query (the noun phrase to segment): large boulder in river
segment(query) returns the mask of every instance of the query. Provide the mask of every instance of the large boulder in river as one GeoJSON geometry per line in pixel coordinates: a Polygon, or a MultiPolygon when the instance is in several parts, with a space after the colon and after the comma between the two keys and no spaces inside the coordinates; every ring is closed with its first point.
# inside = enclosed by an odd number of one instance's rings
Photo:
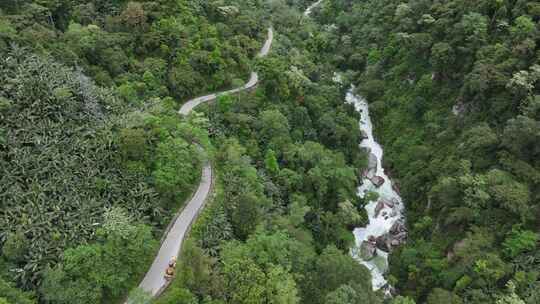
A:
{"type": "Polygon", "coordinates": [[[389,235],[382,235],[376,238],[376,247],[381,250],[385,252],[390,252],[392,248],[391,242],[393,240],[387,236],[389,235]]]}
{"type": "Polygon", "coordinates": [[[390,234],[385,234],[378,237],[377,236],[376,243],[376,247],[381,250],[387,252],[391,252],[393,248],[397,247],[405,243],[406,241],[407,236],[407,232],[401,232],[396,235],[390,234]]]}
{"type": "Polygon", "coordinates": [[[380,198],[380,201],[386,206],[390,208],[394,208],[395,204],[393,200],[389,200],[384,198],[380,198]]]}
{"type": "Polygon", "coordinates": [[[389,233],[393,235],[397,235],[403,232],[407,233],[407,230],[404,224],[401,220],[398,220],[392,225],[389,231],[389,233]]]}
{"type": "Polygon", "coordinates": [[[395,235],[393,235],[391,236],[392,240],[394,240],[398,242],[398,246],[399,245],[405,242],[407,238],[407,232],[403,231],[405,232],[401,232],[395,235]]]}
{"type": "MultiPolygon", "coordinates": [[[[379,201],[378,201],[374,211],[375,215],[375,217],[378,217],[380,212],[385,208],[387,207],[393,209],[395,206],[395,202],[384,198],[380,198],[379,201]]],[[[393,211],[389,213],[383,212],[383,216],[385,216],[385,213],[391,217],[392,217],[397,215],[397,211],[393,210],[393,211]]]]}
{"type": "Polygon", "coordinates": [[[385,205],[382,199],[378,201],[376,206],[374,212],[375,217],[378,217],[380,212],[381,212],[381,210],[385,208],[385,205]]]}
{"type": "Polygon", "coordinates": [[[372,259],[376,256],[376,251],[377,247],[375,242],[371,241],[367,240],[369,241],[363,241],[360,247],[360,256],[363,260],[368,261],[372,259]]]}
{"type": "Polygon", "coordinates": [[[370,177],[370,181],[378,188],[382,186],[383,185],[385,181],[383,177],[379,176],[375,176],[371,178],[370,177]]]}
{"type": "Polygon", "coordinates": [[[363,140],[368,138],[368,134],[363,130],[360,130],[360,138],[363,140]]]}

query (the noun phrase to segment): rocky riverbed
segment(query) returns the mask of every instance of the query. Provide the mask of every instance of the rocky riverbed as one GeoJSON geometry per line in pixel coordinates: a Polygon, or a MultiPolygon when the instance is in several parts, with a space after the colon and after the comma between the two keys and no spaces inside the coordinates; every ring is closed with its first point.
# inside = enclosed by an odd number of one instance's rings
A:
{"type": "Polygon", "coordinates": [[[374,290],[384,289],[389,292],[390,288],[384,276],[388,268],[388,256],[392,250],[406,241],[407,233],[404,216],[404,205],[399,193],[399,189],[386,174],[382,165],[383,149],[376,141],[373,134],[373,127],[369,113],[368,102],[354,93],[353,86],[346,95],[346,101],[353,104],[361,115],[360,124],[362,139],[360,146],[368,155],[368,168],[362,172],[362,182],[357,194],[362,198],[368,198],[372,200],[365,206],[369,219],[369,224],[365,227],[359,227],[353,231],[357,245],[352,250],[352,254],[357,260],[368,268],[372,275],[372,282],[374,290]]]}

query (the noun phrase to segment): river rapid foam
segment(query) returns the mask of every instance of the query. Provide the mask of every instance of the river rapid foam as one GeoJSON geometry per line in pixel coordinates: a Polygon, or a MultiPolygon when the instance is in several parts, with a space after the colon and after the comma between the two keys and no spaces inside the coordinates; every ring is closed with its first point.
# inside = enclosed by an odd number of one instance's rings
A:
{"type": "MultiPolygon", "coordinates": [[[[390,295],[392,288],[388,283],[384,276],[388,269],[388,257],[393,248],[402,244],[406,241],[407,233],[404,214],[405,208],[402,199],[399,194],[399,189],[386,174],[382,165],[383,149],[379,143],[374,139],[373,126],[369,112],[369,106],[367,101],[355,93],[355,87],[351,86],[346,95],[345,101],[353,105],[361,116],[359,124],[363,139],[358,147],[367,153],[369,162],[368,167],[362,174],[362,181],[356,194],[363,199],[367,196],[374,198],[364,207],[367,212],[369,222],[367,226],[354,229],[355,245],[351,250],[351,255],[362,264],[368,268],[372,277],[372,286],[374,290],[384,289],[386,295],[390,295]]],[[[315,2],[306,9],[304,16],[309,17],[312,11],[321,4],[323,0],[315,2]]],[[[337,83],[342,84],[341,74],[335,73],[332,80],[337,83]]]]}
{"type": "Polygon", "coordinates": [[[375,139],[373,133],[373,125],[371,120],[367,101],[353,92],[355,88],[351,87],[346,95],[346,102],[353,104],[361,116],[359,123],[363,138],[360,144],[360,148],[367,152],[369,160],[368,169],[363,172],[362,184],[358,188],[358,197],[365,198],[367,194],[378,199],[371,201],[365,206],[369,219],[369,224],[365,227],[358,227],[353,231],[355,238],[356,245],[351,251],[352,256],[368,268],[372,275],[372,285],[374,290],[384,289],[388,291],[389,287],[384,275],[388,268],[388,255],[392,248],[399,245],[405,241],[406,233],[404,221],[404,205],[397,188],[386,174],[382,165],[383,151],[382,147],[375,139]]]}

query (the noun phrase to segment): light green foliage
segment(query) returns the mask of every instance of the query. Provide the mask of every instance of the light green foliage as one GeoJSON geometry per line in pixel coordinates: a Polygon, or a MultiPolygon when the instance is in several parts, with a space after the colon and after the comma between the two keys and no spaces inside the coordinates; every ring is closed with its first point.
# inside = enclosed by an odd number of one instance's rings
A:
{"type": "Polygon", "coordinates": [[[344,201],[338,205],[339,210],[337,215],[341,222],[347,225],[354,226],[360,226],[362,220],[362,216],[359,213],[355,206],[349,201],[344,201]]]}
{"type": "Polygon", "coordinates": [[[30,293],[22,292],[21,290],[17,289],[10,283],[2,278],[0,278],[0,304],[2,300],[6,304],[35,304],[37,303],[34,299],[30,293]]]}
{"type": "Polygon", "coordinates": [[[158,304],[198,304],[197,298],[188,290],[183,288],[174,288],[158,299],[155,303],[158,304]]]}
{"type": "Polygon", "coordinates": [[[370,303],[380,303],[372,291],[371,282],[368,278],[370,277],[368,270],[363,266],[359,264],[350,256],[342,253],[334,247],[328,247],[323,252],[316,260],[314,271],[308,280],[313,288],[306,296],[306,300],[311,301],[311,303],[324,303],[325,297],[333,298],[348,297],[357,301],[361,299],[370,303]],[[349,287],[343,287],[343,290],[335,292],[333,291],[345,285],[349,287]]]}
{"type": "Polygon", "coordinates": [[[248,259],[249,260],[237,260],[227,261],[223,269],[226,285],[225,289],[227,290],[232,303],[249,304],[262,303],[265,298],[265,274],[253,261],[248,259]]]}
{"type": "Polygon", "coordinates": [[[480,208],[484,208],[491,197],[489,195],[486,191],[486,185],[487,183],[484,176],[478,175],[472,175],[470,167],[472,165],[468,162],[465,161],[461,163],[462,175],[458,178],[458,182],[462,188],[463,194],[463,198],[465,205],[472,209],[474,213],[478,213],[480,208]]]}
{"type": "MultiPolygon", "coordinates": [[[[82,245],[65,251],[62,263],[53,268],[49,268],[45,273],[44,280],[40,290],[46,300],[56,303],[71,303],[75,300],[79,303],[98,303],[106,296],[116,297],[121,296],[120,292],[132,284],[134,279],[140,271],[139,266],[148,264],[152,257],[151,253],[155,248],[156,243],[153,239],[149,227],[142,225],[137,225],[132,227],[119,228],[111,231],[102,230],[103,238],[99,243],[90,245],[82,245]]],[[[122,223],[118,222],[117,225],[131,226],[131,223],[122,223]]]]}
{"type": "Polygon", "coordinates": [[[184,286],[197,296],[201,297],[210,294],[212,284],[215,279],[211,269],[214,267],[214,260],[209,257],[198,247],[191,242],[188,241],[183,244],[184,248],[182,251],[182,257],[177,266],[177,274],[179,282],[179,285],[184,286]]]}
{"type": "Polygon", "coordinates": [[[498,255],[494,254],[487,254],[475,262],[473,269],[476,275],[480,277],[485,280],[487,284],[496,284],[507,272],[507,267],[505,263],[501,259],[498,255]]]}
{"type": "Polygon", "coordinates": [[[506,238],[503,243],[504,251],[505,254],[511,257],[514,257],[523,252],[529,251],[535,249],[539,238],[538,234],[532,231],[519,229],[519,227],[513,227],[512,230],[506,238]]]}
{"type": "Polygon", "coordinates": [[[410,298],[408,297],[398,296],[394,298],[391,303],[394,304],[416,304],[416,302],[410,298]]]}
{"type": "Polygon", "coordinates": [[[249,239],[245,245],[238,244],[234,242],[225,247],[222,255],[227,292],[232,294],[231,303],[257,303],[261,301],[271,303],[284,303],[291,304],[298,303],[299,299],[296,283],[289,271],[294,267],[301,267],[306,262],[294,263],[296,261],[302,261],[302,257],[297,250],[298,246],[284,234],[279,233],[272,235],[256,235],[249,239]]]}
{"type": "Polygon", "coordinates": [[[24,260],[24,255],[28,250],[30,245],[27,239],[22,231],[17,232],[8,234],[7,239],[4,244],[2,248],[2,253],[5,258],[9,261],[18,262],[24,260]]]}
{"type": "Polygon", "coordinates": [[[129,216],[126,211],[122,209],[117,207],[113,207],[105,212],[104,217],[103,227],[104,231],[107,235],[116,235],[120,237],[125,239],[134,234],[136,227],[130,224],[131,220],[129,216]]]}
{"type": "Polygon", "coordinates": [[[170,203],[177,202],[196,182],[199,175],[196,169],[200,164],[200,155],[194,146],[189,144],[184,140],[180,138],[175,138],[171,137],[159,144],[156,149],[156,168],[152,174],[155,181],[156,187],[162,196],[170,203]]]}
{"type": "Polygon", "coordinates": [[[326,295],[325,304],[352,304],[361,303],[362,299],[359,299],[356,292],[353,288],[348,285],[343,285],[334,291],[326,295]]]}
{"type": "Polygon", "coordinates": [[[289,219],[292,225],[299,226],[305,222],[305,218],[306,214],[312,209],[308,206],[306,206],[307,203],[303,197],[296,196],[293,200],[289,207],[289,219]]]}
{"type": "Polygon", "coordinates": [[[456,283],[455,286],[455,290],[457,291],[461,291],[470,285],[472,281],[472,278],[467,275],[465,275],[459,279],[456,283]]]}
{"type": "Polygon", "coordinates": [[[539,179],[539,116],[537,97],[540,93],[537,69],[539,55],[536,43],[539,37],[537,3],[529,0],[510,1],[414,1],[369,0],[356,2],[333,1],[323,16],[316,16],[316,20],[326,25],[337,24],[336,41],[346,39],[350,46],[346,50],[338,43],[323,53],[344,68],[353,70],[356,74],[354,81],[362,95],[368,99],[376,136],[385,148],[384,166],[399,183],[402,195],[405,200],[410,231],[409,244],[390,255],[390,270],[398,290],[418,302],[439,303],[461,302],[474,304],[495,303],[500,299],[504,281],[519,274],[520,282],[513,292],[527,303],[537,303],[538,278],[531,274],[540,272],[536,262],[538,254],[537,242],[539,179]]]}
{"type": "Polygon", "coordinates": [[[516,289],[515,284],[511,281],[509,281],[506,286],[507,288],[507,294],[499,297],[496,302],[496,304],[525,304],[525,303],[516,293],[516,289]]]}
{"type": "Polygon", "coordinates": [[[130,301],[130,303],[137,304],[147,304],[151,303],[152,296],[147,292],[139,288],[135,288],[130,292],[128,297],[130,301]]]}
{"type": "Polygon", "coordinates": [[[278,111],[272,110],[261,112],[260,117],[261,139],[263,145],[267,146],[276,151],[284,151],[285,147],[290,141],[289,132],[290,127],[287,118],[282,114],[278,111]]]}
{"type": "Polygon", "coordinates": [[[266,294],[266,303],[275,304],[295,304],[299,303],[299,299],[295,281],[291,275],[281,267],[278,266],[270,269],[269,273],[267,273],[266,294]]]}
{"type": "Polygon", "coordinates": [[[489,185],[489,191],[494,199],[501,204],[501,206],[524,219],[530,216],[530,207],[529,209],[530,193],[529,188],[523,183],[517,182],[512,176],[505,172],[500,170],[495,169],[488,172],[487,178],[489,185]]]}
{"type": "Polygon", "coordinates": [[[519,17],[515,19],[515,24],[510,30],[511,34],[515,37],[513,38],[521,40],[523,39],[533,37],[537,30],[533,21],[529,16],[519,16],[519,17]]]}
{"type": "Polygon", "coordinates": [[[463,302],[460,297],[450,292],[443,289],[437,288],[435,288],[429,295],[427,300],[427,304],[459,304],[463,303],[463,302]]]}
{"type": "Polygon", "coordinates": [[[266,154],[265,159],[265,163],[266,169],[269,173],[274,174],[278,174],[279,172],[279,165],[276,158],[275,152],[271,149],[269,149],[266,154]]]}

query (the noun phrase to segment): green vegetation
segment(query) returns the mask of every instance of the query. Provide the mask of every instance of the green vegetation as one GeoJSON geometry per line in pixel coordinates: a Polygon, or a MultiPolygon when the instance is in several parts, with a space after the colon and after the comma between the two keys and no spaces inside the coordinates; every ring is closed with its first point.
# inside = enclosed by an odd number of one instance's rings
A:
{"type": "Polygon", "coordinates": [[[359,139],[358,118],[352,106],[344,103],[344,91],[332,82],[333,67],[330,63],[313,64],[319,55],[310,51],[308,47],[313,41],[304,39],[304,30],[292,31],[288,23],[305,22],[306,30],[314,29],[314,25],[302,18],[299,11],[276,1],[271,8],[276,37],[271,54],[256,63],[261,82],[256,92],[220,97],[216,103],[200,108],[210,119],[211,138],[216,150],[214,163],[218,175],[214,199],[206,208],[194,227],[192,235],[181,256],[175,280],[162,297],[156,300],[156,304],[201,303],[233,303],[237,304],[260,303],[382,303],[381,296],[373,292],[369,272],[348,254],[354,240],[349,228],[366,221],[361,203],[355,195],[359,171],[366,160],[358,148],[359,139]]]}
{"type": "MultiPolygon", "coordinates": [[[[392,254],[390,267],[391,279],[400,294],[413,298],[419,303],[540,303],[539,231],[539,153],[540,52],[538,46],[540,35],[540,6],[537,1],[461,1],[326,0],[314,14],[323,29],[314,39],[320,41],[315,47],[348,73],[370,103],[378,139],[385,146],[385,167],[399,181],[407,207],[410,232],[408,244],[392,254]]],[[[397,303],[408,302],[404,299],[396,299],[397,303]]]]}
{"type": "Polygon", "coordinates": [[[217,175],[216,195],[197,223],[178,263],[176,281],[155,304],[287,303],[383,303],[382,296],[372,291],[368,270],[349,257],[353,237],[349,230],[366,222],[362,201],[355,196],[359,173],[366,164],[359,148],[358,114],[342,100],[348,81],[358,85],[360,93],[369,100],[378,138],[385,148],[385,167],[399,183],[408,208],[409,242],[391,255],[389,280],[401,295],[389,301],[394,304],[540,303],[540,221],[540,50],[540,5],[534,1],[325,0],[313,13],[316,23],[300,14],[312,1],[213,0],[209,1],[167,0],[140,1],[70,0],[5,0],[0,3],[0,304],[120,303],[130,290],[135,303],[148,303],[148,296],[134,288],[151,262],[164,228],[198,183],[202,161],[212,159],[217,175]],[[181,102],[193,96],[241,85],[255,67],[262,81],[255,91],[225,97],[184,119],[175,114],[181,102]],[[270,57],[253,60],[270,23],[276,28],[276,40],[270,57]],[[338,86],[331,79],[336,68],[344,71],[346,85],[338,86]]]}
{"type": "Polygon", "coordinates": [[[0,2],[0,165],[3,169],[0,178],[0,303],[107,303],[120,302],[148,268],[164,229],[175,212],[198,184],[202,161],[213,153],[207,136],[208,120],[199,115],[181,120],[176,113],[179,105],[176,101],[201,93],[231,86],[248,76],[251,58],[256,52],[265,33],[258,10],[222,11],[219,3],[196,3],[192,1],[78,1],[56,0],[32,1],[19,0],[0,2]],[[210,155],[202,154],[195,143],[200,143],[210,155]]]}
{"type": "MultiPolygon", "coordinates": [[[[318,28],[300,13],[311,1],[254,1],[228,0],[206,1],[169,0],[137,1],[10,0],[0,3],[0,194],[0,304],[120,303],[129,292],[135,303],[149,303],[148,295],[134,288],[150,264],[165,226],[198,183],[202,162],[211,158],[218,176],[215,196],[199,222],[179,261],[177,279],[158,303],[381,303],[381,297],[372,291],[368,270],[350,257],[349,248],[354,244],[350,228],[365,221],[361,202],[355,195],[358,173],[366,160],[357,147],[359,139],[358,118],[351,105],[343,104],[343,90],[331,81],[333,66],[316,47],[321,42],[308,34],[318,28]],[[242,84],[254,67],[263,81],[256,91],[220,98],[217,102],[183,119],[175,113],[181,102],[193,96],[242,84]],[[270,23],[280,33],[271,57],[253,61],[270,23]]],[[[532,237],[518,227],[507,243],[509,255],[529,249],[532,237]]]]}

